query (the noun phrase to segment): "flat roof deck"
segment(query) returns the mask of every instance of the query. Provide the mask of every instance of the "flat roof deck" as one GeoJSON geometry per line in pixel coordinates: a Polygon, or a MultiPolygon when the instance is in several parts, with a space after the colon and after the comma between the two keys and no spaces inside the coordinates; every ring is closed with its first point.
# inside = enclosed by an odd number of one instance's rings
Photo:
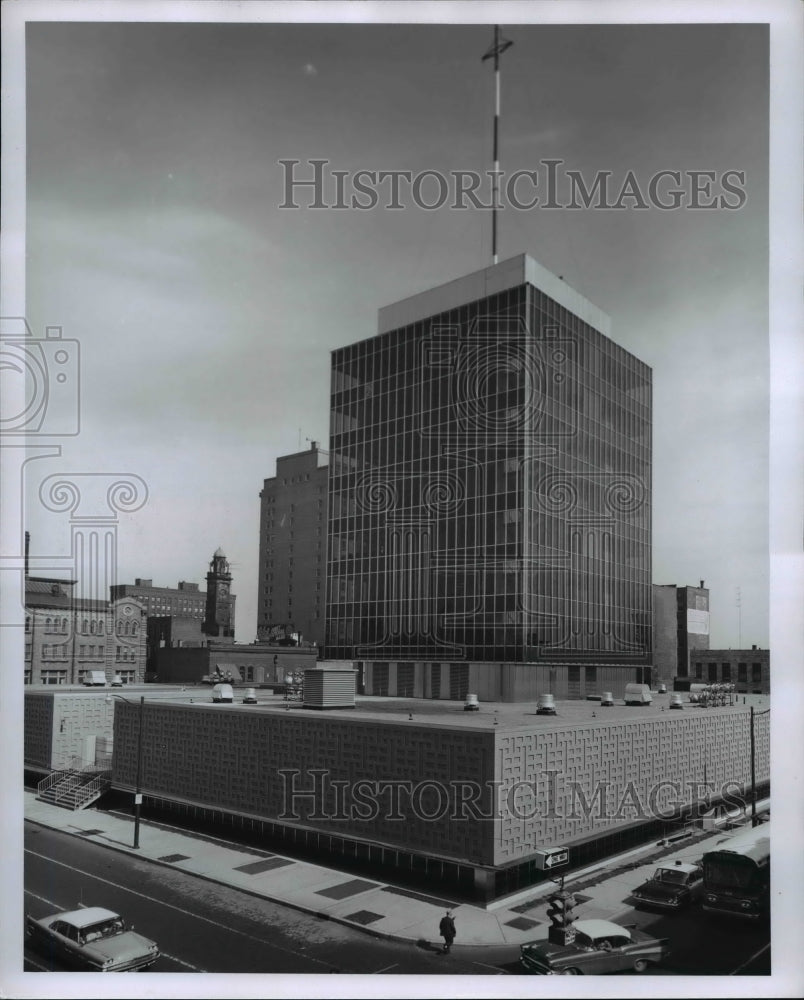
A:
{"type": "Polygon", "coordinates": [[[26,687],[25,692],[63,696],[92,696],[139,705],[141,695],[150,703],[187,705],[218,710],[281,714],[293,713],[295,717],[328,718],[367,723],[412,724],[469,730],[564,729],[568,726],[604,725],[613,721],[663,719],[673,716],[703,716],[716,712],[747,712],[751,706],[762,710],[770,706],[770,695],[735,694],[733,706],[703,708],[688,701],[688,694],[682,693],[684,709],[669,710],[671,692],[664,694],[652,693],[653,702],[648,705],[626,706],[620,698],[611,707],[603,707],[598,700],[555,700],[556,715],[538,715],[538,702],[479,702],[478,711],[464,711],[464,701],[357,695],[354,708],[307,708],[299,701],[286,701],[283,694],[275,694],[265,689],[255,688],[257,704],[242,704],[245,691],[254,685],[244,684],[233,686],[234,701],[219,703],[212,702],[212,685],[144,684],[126,686],[122,688],[42,685],[26,687]]]}
{"type": "Polygon", "coordinates": [[[569,726],[604,725],[613,721],[663,719],[673,716],[710,714],[714,712],[747,712],[751,704],[768,707],[769,696],[735,695],[735,705],[716,708],[703,708],[685,701],[683,710],[669,710],[670,694],[653,694],[653,704],[641,706],[627,706],[621,702],[605,708],[597,700],[580,700],[556,701],[556,715],[538,715],[536,701],[519,703],[481,702],[478,711],[464,711],[464,702],[380,696],[356,696],[355,708],[306,708],[298,701],[285,701],[284,696],[256,690],[257,704],[242,704],[243,688],[236,688],[232,703],[213,703],[210,688],[192,688],[180,693],[159,697],[160,703],[191,704],[195,706],[252,713],[290,714],[312,718],[336,718],[343,721],[422,725],[486,731],[541,728],[548,729],[563,729],[569,726]]]}

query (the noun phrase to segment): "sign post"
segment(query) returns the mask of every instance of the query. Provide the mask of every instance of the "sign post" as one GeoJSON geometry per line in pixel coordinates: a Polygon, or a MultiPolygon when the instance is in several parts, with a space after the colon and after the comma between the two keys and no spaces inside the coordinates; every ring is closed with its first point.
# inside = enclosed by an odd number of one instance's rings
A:
{"type": "Polygon", "coordinates": [[[547,848],[539,850],[534,853],[534,861],[536,865],[540,870],[549,871],[569,864],[569,848],[547,848]]]}

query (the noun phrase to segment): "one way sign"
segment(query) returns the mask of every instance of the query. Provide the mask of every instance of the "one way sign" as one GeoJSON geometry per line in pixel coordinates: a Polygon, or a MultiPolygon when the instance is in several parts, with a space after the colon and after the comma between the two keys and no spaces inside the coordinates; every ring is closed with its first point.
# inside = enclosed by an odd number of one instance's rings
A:
{"type": "Polygon", "coordinates": [[[569,861],[569,848],[547,848],[545,849],[537,850],[534,855],[536,866],[542,870],[549,870],[567,865],[569,861]]]}

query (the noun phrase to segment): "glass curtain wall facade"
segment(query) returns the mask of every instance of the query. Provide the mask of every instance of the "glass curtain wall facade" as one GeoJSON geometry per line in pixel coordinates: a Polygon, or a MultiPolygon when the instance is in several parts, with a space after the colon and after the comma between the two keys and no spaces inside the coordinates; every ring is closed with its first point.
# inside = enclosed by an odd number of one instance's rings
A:
{"type": "Polygon", "coordinates": [[[650,663],[651,581],[651,371],[647,366],[527,280],[333,352],[332,371],[327,618],[327,654],[334,658],[536,663],[584,662],[650,663]]]}

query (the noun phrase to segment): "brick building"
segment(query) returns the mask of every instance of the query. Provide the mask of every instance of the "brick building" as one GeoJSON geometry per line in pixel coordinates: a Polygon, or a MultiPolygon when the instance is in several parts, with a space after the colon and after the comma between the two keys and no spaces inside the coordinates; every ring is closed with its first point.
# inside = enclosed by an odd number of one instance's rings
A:
{"type": "Polygon", "coordinates": [[[705,580],[700,580],[700,587],[668,585],[653,585],[653,660],[655,680],[670,685],[675,677],[688,677],[690,657],[698,651],[708,649],[710,638],[709,590],[705,586],[705,580]]]}
{"type": "Polygon", "coordinates": [[[241,644],[225,643],[212,640],[199,647],[183,646],[164,647],[157,650],[151,662],[157,683],[198,683],[217,669],[225,674],[231,673],[235,682],[257,685],[283,684],[286,674],[314,667],[317,660],[317,648],[305,646],[277,646],[266,643],[241,644]]]}
{"type": "Polygon", "coordinates": [[[144,678],[146,658],[146,610],[134,597],[122,597],[109,603],[73,597],[75,582],[42,577],[27,577],[25,583],[25,643],[24,684],[70,685],[83,683],[89,671],[103,672],[109,684],[116,676],[125,684],[141,683],[144,678]]]}
{"type": "Polygon", "coordinates": [[[770,651],[760,649],[754,644],[750,650],[710,649],[698,650],[691,654],[689,677],[691,682],[708,683],[734,683],[737,693],[770,694],[770,651]]]}
{"type": "Polygon", "coordinates": [[[111,587],[112,598],[133,597],[144,606],[147,615],[146,670],[151,680],[156,672],[156,654],[162,648],[196,648],[205,645],[210,638],[234,642],[236,596],[231,592],[232,578],[228,561],[220,547],[212,557],[207,575],[207,591],[201,591],[198,584],[180,580],[176,588],[154,587],[151,579],[137,578],[134,584],[122,584],[111,587]]]}
{"type": "Polygon", "coordinates": [[[709,591],[705,586],[705,581],[701,579],[699,588],[689,586],[679,587],[677,593],[678,649],[678,676],[687,676],[693,656],[699,652],[709,648],[710,631],[709,591]]]}
{"type": "Polygon", "coordinates": [[[206,610],[206,591],[200,591],[197,583],[180,581],[176,588],[162,587],[154,587],[151,579],[136,578],[134,584],[123,584],[115,585],[110,588],[112,601],[124,597],[134,597],[144,606],[148,617],[181,616],[196,618],[203,622],[206,610]]]}
{"type": "Polygon", "coordinates": [[[260,494],[260,526],[257,633],[260,641],[274,641],[289,636],[299,637],[293,640],[322,645],[324,640],[324,617],[327,545],[327,465],[326,454],[314,440],[308,450],[277,458],[275,477],[265,479],[260,494]]]}

